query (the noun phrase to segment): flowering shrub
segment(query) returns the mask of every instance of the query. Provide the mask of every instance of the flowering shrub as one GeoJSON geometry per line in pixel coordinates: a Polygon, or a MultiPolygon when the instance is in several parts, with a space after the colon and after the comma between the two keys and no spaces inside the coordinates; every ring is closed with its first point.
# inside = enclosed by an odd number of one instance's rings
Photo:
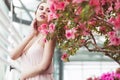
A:
{"type": "Polygon", "coordinates": [[[100,80],[120,80],[120,74],[114,73],[115,72],[109,73],[110,72],[106,73],[105,73],[101,75],[100,80]]]}
{"type": "Polygon", "coordinates": [[[104,73],[99,77],[91,78],[93,77],[91,77],[86,80],[120,80],[120,73],[116,73],[112,72],[110,73],[109,71],[108,73],[104,73]]]}
{"type": "Polygon", "coordinates": [[[94,78],[90,77],[86,80],[101,80],[97,77],[92,77],[94,78]]]}
{"type": "Polygon", "coordinates": [[[64,53],[61,58],[62,61],[67,62],[68,60],[69,55],[66,53],[64,53]]]}
{"type": "Polygon", "coordinates": [[[47,40],[52,39],[55,37],[57,38],[57,42],[60,48],[70,55],[74,55],[79,48],[84,46],[85,47],[90,51],[93,51],[102,52],[106,55],[110,57],[119,63],[120,63],[120,40],[120,0],[48,0],[48,1],[50,4],[50,13],[48,17],[48,20],[49,24],[44,24],[40,26],[39,31],[48,36],[46,38],[47,40]],[[98,45],[96,36],[101,36],[104,38],[104,42],[101,42],[102,46],[98,45]]]}

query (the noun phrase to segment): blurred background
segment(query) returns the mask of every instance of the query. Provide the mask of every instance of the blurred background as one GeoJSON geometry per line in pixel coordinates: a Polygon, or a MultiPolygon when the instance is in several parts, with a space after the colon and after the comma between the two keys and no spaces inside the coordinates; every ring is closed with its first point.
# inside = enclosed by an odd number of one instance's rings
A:
{"type": "MultiPolygon", "coordinates": [[[[9,52],[15,47],[19,44],[21,43],[21,42],[24,38],[26,36],[30,33],[30,26],[29,26],[34,17],[34,13],[38,4],[39,4],[40,0],[0,0],[0,80],[18,80],[20,75],[19,71],[20,69],[19,64],[20,64],[19,60],[15,61],[11,60],[9,56],[10,54],[9,52]],[[12,67],[17,67],[15,68],[12,67]]],[[[75,56],[71,56],[70,58],[70,62],[65,62],[61,61],[61,53],[60,49],[55,48],[54,61],[54,80],[76,80],[74,79],[81,80],[85,80],[89,77],[99,76],[100,75],[105,72],[116,71],[114,70],[120,66],[114,61],[108,57],[100,53],[92,52],[88,52],[84,47],[77,51],[77,52],[75,56]]],[[[102,42],[102,38],[97,40],[99,41],[97,42],[102,42]]]]}

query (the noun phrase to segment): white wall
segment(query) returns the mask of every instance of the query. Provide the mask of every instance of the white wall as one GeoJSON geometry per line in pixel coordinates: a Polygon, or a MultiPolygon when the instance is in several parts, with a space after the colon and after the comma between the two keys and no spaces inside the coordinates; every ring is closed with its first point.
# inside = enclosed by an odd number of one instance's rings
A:
{"type": "Polygon", "coordinates": [[[99,76],[100,75],[105,72],[110,72],[108,71],[112,72],[110,71],[116,71],[114,70],[120,66],[115,62],[97,62],[99,61],[95,62],[89,62],[91,61],[87,62],[83,62],[79,61],[80,62],[70,62],[64,63],[64,80],[85,80],[89,77],[99,76]]]}

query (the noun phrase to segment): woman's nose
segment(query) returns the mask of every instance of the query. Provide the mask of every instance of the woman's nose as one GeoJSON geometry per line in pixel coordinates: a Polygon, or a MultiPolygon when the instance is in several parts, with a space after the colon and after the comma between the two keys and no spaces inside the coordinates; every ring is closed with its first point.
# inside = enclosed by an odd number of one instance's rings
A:
{"type": "Polygon", "coordinates": [[[42,14],[47,14],[44,12],[42,12],[42,14]]]}

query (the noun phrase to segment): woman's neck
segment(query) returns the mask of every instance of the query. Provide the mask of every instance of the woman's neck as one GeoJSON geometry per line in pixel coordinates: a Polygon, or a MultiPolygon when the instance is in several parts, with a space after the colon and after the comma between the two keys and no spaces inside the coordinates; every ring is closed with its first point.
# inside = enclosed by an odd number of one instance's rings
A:
{"type": "Polygon", "coordinates": [[[38,28],[41,24],[46,23],[48,22],[37,22],[37,26],[38,28]]]}
{"type": "Polygon", "coordinates": [[[37,28],[43,23],[37,22],[37,28]]]}

